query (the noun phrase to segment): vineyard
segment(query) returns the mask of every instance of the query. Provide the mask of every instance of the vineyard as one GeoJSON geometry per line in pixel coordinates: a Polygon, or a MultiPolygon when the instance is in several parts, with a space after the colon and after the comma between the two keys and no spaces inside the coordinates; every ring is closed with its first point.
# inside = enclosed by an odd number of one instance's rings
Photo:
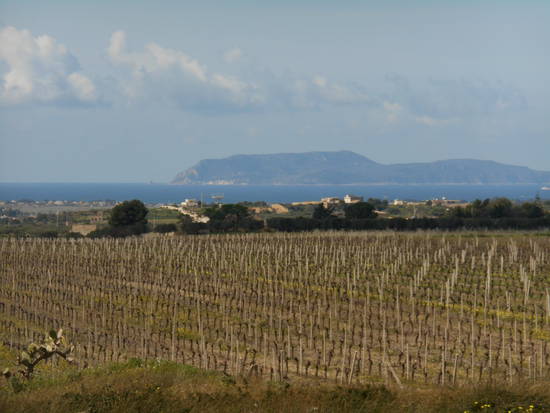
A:
{"type": "Polygon", "coordinates": [[[510,384],[545,379],[550,375],[550,237],[518,234],[434,233],[355,233],[320,232],[303,234],[253,234],[86,240],[0,239],[0,341],[14,350],[41,338],[48,328],[63,328],[67,337],[76,345],[74,356],[83,367],[128,360],[132,358],[169,360],[245,377],[258,376],[271,380],[317,380],[341,383],[391,383],[401,386],[412,382],[447,385],[494,381],[510,384]]]}

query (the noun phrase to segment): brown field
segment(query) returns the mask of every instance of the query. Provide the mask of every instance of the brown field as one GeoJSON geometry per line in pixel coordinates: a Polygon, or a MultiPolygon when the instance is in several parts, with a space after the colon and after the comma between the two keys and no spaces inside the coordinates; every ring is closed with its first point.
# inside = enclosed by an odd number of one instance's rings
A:
{"type": "Polygon", "coordinates": [[[513,383],[548,380],[550,363],[550,237],[533,234],[420,233],[414,234],[376,233],[316,233],[302,234],[253,234],[90,240],[0,239],[0,341],[13,350],[42,337],[46,329],[62,327],[70,341],[76,345],[75,357],[82,366],[94,366],[109,362],[122,362],[132,358],[170,360],[246,378],[258,376],[269,380],[310,381],[314,380],[349,384],[386,383],[398,386],[415,383],[434,385],[460,385],[482,382],[513,383]]]}

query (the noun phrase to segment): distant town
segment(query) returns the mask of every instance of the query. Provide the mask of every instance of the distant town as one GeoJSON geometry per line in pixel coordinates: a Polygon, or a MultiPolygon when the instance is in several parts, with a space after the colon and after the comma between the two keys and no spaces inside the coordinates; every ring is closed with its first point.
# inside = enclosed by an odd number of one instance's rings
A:
{"type": "MultiPolygon", "coordinates": [[[[364,197],[350,194],[346,194],[343,198],[333,197],[324,197],[319,200],[292,202],[288,204],[284,203],[273,203],[269,204],[261,202],[252,203],[248,202],[241,203],[249,207],[250,211],[259,216],[271,214],[283,215],[303,212],[313,206],[321,205],[325,208],[334,208],[336,217],[343,210],[342,206],[364,202],[364,197]]],[[[435,199],[423,201],[409,201],[398,199],[391,201],[370,198],[368,201],[378,207],[376,211],[378,215],[388,215],[389,213],[383,210],[393,207],[441,207],[446,208],[454,206],[467,206],[468,202],[457,200],[449,200],[444,197],[440,199],[435,199]]],[[[179,204],[160,205],[161,208],[177,211],[182,214],[189,216],[198,222],[208,222],[208,217],[202,215],[198,212],[202,205],[201,201],[194,199],[186,199],[179,204]]],[[[407,215],[406,211],[402,211],[394,208],[392,215],[400,216],[407,215]]],[[[218,200],[215,204],[220,205],[222,201],[218,200]]],[[[415,216],[414,211],[411,217],[415,216]]],[[[431,210],[437,214],[437,211],[431,210]]]]}
{"type": "MultiPolygon", "coordinates": [[[[458,214],[454,212],[467,208],[471,203],[462,200],[448,199],[444,197],[420,201],[399,199],[389,200],[347,194],[343,197],[328,196],[315,200],[284,203],[251,202],[245,201],[236,204],[246,209],[248,217],[252,220],[266,223],[270,220],[279,219],[293,219],[300,218],[307,219],[315,217],[315,210],[321,206],[332,218],[343,219],[347,218],[346,211],[351,205],[366,204],[372,205],[374,217],[384,218],[417,219],[435,219],[458,214]]],[[[0,201],[0,235],[5,235],[76,234],[86,236],[107,225],[109,218],[109,211],[120,202],[113,200],[79,201],[49,200],[38,201],[25,199],[19,200],[0,201]]],[[[148,211],[147,219],[153,232],[157,228],[163,228],[166,233],[176,229],[183,217],[189,222],[199,225],[206,225],[212,220],[212,208],[222,208],[225,204],[223,194],[209,196],[208,202],[193,198],[187,198],[178,203],[162,203],[146,204],[148,211]]],[[[538,201],[545,211],[550,211],[550,201],[538,201]]]]}

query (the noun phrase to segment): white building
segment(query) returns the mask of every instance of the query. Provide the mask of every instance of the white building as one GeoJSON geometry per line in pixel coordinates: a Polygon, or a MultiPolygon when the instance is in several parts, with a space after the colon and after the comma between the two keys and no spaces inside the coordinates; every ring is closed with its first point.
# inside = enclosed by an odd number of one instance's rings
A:
{"type": "Polygon", "coordinates": [[[350,195],[351,194],[346,194],[344,197],[344,203],[349,204],[357,203],[359,202],[363,202],[364,198],[360,196],[350,195]]]}
{"type": "Polygon", "coordinates": [[[183,207],[198,207],[199,205],[199,201],[195,199],[185,199],[185,201],[180,204],[183,207]]]}
{"type": "Polygon", "coordinates": [[[342,203],[342,200],[338,198],[334,197],[324,197],[326,198],[321,198],[321,202],[325,208],[330,207],[328,206],[338,205],[342,203]]]}

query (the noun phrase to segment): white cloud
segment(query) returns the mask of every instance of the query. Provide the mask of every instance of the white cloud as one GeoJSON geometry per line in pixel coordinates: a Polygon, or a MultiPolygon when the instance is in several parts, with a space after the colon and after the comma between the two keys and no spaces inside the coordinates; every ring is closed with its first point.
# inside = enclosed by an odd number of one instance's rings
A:
{"type": "Polygon", "coordinates": [[[394,103],[385,101],[383,104],[384,109],[385,109],[389,112],[398,112],[402,110],[402,106],[398,103],[394,103]]]}
{"type": "Polygon", "coordinates": [[[241,58],[243,54],[240,48],[234,48],[225,52],[223,56],[225,61],[228,63],[233,63],[241,59],[241,58]]]}
{"type": "Polygon", "coordinates": [[[416,115],[412,114],[404,107],[400,103],[394,102],[384,101],[382,105],[385,113],[385,118],[388,123],[394,124],[400,121],[412,122],[431,127],[439,126],[449,124],[457,119],[441,119],[426,115],[416,115]]]}
{"type": "Polygon", "coordinates": [[[349,87],[336,83],[330,82],[324,77],[317,75],[311,81],[312,85],[314,85],[313,98],[326,103],[337,104],[358,104],[373,103],[371,98],[362,88],[356,87],[349,87]]]}
{"type": "Polygon", "coordinates": [[[212,77],[211,82],[217,86],[230,91],[237,94],[244,92],[248,86],[245,82],[243,82],[238,79],[231,77],[218,74],[214,74],[212,77]]]}
{"type": "Polygon", "coordinates": [[[112,34],[109,46],[107,50],[108,55],[110,56],[112,60],[121,62],[125,60],[122,57],[123,52],[125,47],[125,35],[124,31],[117,31],[112,34]]]}
{"type": "Polygon", "coordinates": [[[425,116],[418,116],[414,117],[415,122],[428,126],[432,127],[435,126],[446,125],[455,121],[457,120],[455,119],[439,119],[424,115],[425,116]]]}
{"type": "Polygon", "coordinates": [[[163,48],[155,43],[148,43],[145,47],[144,52],[138,53],[126,52],[126,35],[124,31],[117,31],[112,34],[109,46],[107,50],[108,55],[114,63],[126,64],[133,68],[136,76],[142,73],[152,73],[174,67],[178,67],[184,72],[201,81],[206,81],[206,68],[185,54],[181,52],[163,48]]]}
{"type": "Polygon", "coordinates": [[[75,95],[79,99],[83,101],[90,102],[95,101],[97,98],[96,88],[91,80],[85,76],[79,73],[74,72],[68,76],[68,80],[73,89],[75,95]]]}
{"type": "MultiPolygon", "coordinates": [[[[287,75],[281,77],[261,71],[247,71],[249,76],[256,77],[258,81],[244,80],[237,76],[211,71],[202,63],[182,51],[165,48],[155,43],[147,43],[140,52],[126,50],[126,35],[122,30],[112,34],[107,53],[113,63],[131,69],[131,75],[125,81],[124,92],[131,98],[145,97],[171,100],[184,109],[192,111],[219,113],[257,109],[280,108],[295,110],[316,108],[322,105],[339,105],[372,104],[376,101],[359,86],[349,86],[333,82],[320,75],[310,77],[287,75]]],[[[240,49],[231,49],[224,54],[225,61],[234,61],[242,56],[240,49]]]]}
{"type": "Polygon", "coordinates": [[[414,118],[417,123],[423,124],[429,126],[435,126],[444,122],[440,120],[433,118],[429,116],[419,116],[414,118]]]}
{"type": "Polygon", "coordinates": [[[364,88],[356,85],[350,86],[337,83],[331,81],[325,77],[318,75],[311,77],[301,77],[289,75],[279,78],[274,77],[271,88],[271,93],[270,98],[285,106],[290,109],[306,109],[319,108],[325,106],[373,105],[376,104],[376,100],[365,92],[364,88]]]}
{"type": "Polygon", "coordinates": [[[257,86],[233,76],[216,73],[211,73],[205,65],[181,51],[165,48],[155,43],[147,43],[142,52],[127,52],[126,47],[126,35],[122,30],[112,33],[111,39],[107,52],[113,63],[130,67],[132,71],[132,78],[125,88],[126,94],[131,97],[136,97],[141,95],[154,96],[161,98],[170,98],[185,109],[210,112],[220,110],[247,110],[264,103],[265,99],[257,86]]]}
{"type": "Polygon", "coordinates": [[[501,112],[523,111],[527,106],[526,98],[515,88],[498,82],[475,79],[430,79],[425,82],[416,82],[412,85],[407,78],[397,75],[391,75],[386,78],[393,87],[393,99],[399,101],[402,105],[415,119],[419,123],[431,126],[446,120],[480,117],[486,117],[501,112]]]}
{"type": "Polygon", "coordinates": [[[386,120],[390,123],[394,123],[398,121],[399,116],[404,108],[398,103],[394,103],[385,101],[383,103],[383,107],[386,112],[386,120]]]}
{"type": "Polygon", "coordinates": [[[20,30],[10,26],[0,29],[0,60],[7,64],[7,72],[2,74],[2,84],[0,90],[0,102],[4,104],[76,102],[89,103],[96,101],[98,97],[93,82],[79,71],[79,65],[76,59],[67,49],[64,45],[60,44],[53,38],[47,35],[43,35],[35,37],[27,30],[20,30]]]}
{"type": "Polygon", "coordinates": [[[319,87],[321,88],[325,88],[327,85],[327,79],[324,77],[318,75],[313,78],[313,83],[319,87]]]}

